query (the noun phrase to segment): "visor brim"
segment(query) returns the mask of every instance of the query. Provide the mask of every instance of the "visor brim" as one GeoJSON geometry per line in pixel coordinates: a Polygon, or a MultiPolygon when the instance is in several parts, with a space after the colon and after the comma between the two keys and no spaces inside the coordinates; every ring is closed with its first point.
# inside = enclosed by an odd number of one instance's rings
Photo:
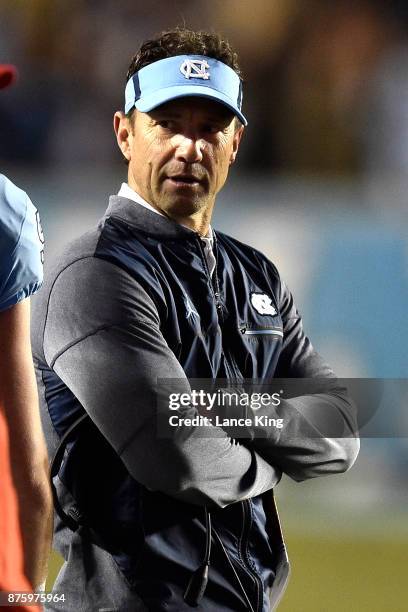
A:
{"type": "Polygon", "coordinates": [[[248,123],[245,117],[242,113],[233,103],[228,97],[218,91],[205,86],[194,85],[188,86],[184,85],[180,85],[159,90],[143,97],[136,101],[135,105],[136,109],[142,112],[148,112],[158,107],[167,102],[184,97],[199,97],[209,99],[220,103],[225,106],[234,113],[245,127],[248,123]]]}

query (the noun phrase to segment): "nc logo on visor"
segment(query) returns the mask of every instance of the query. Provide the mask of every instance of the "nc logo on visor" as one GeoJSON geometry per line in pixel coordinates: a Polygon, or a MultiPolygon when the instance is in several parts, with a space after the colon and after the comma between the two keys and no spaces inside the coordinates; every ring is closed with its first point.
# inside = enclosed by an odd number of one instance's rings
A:
{"type": "Polygon", "coordinates": [[[207,70],[210,66],[206,60],[192,59],[187,59],[180,65],[180,70],[186,79],[194,78],[198,78],[206,80],[210,79],[210,74],[207,70]]]}

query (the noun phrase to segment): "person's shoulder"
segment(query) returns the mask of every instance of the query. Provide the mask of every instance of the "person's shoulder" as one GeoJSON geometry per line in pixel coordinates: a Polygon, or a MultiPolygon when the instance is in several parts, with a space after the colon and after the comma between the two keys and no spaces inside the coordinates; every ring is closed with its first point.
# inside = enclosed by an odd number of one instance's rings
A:
{"type": "Polygon", "coordinates": [[[81,235],[73,239],[62,245],[58,250],[54,251],[52,255],[48,255],[45,267],[45,286],[51,282],[54,282],[55,278],[59,276],[75,264],[79,265],[86,260],[95,260],[97,247],[101,236],[101,231],[99,226],[87,230],[81,235]]]}
{"type": "Polygon", "coordinates": [[[43,277],[43,236],[37,210],[26,193],[5,176],[0,174],[0,310],[3,310],[30,296],[40,288],[43,277]]]}
{"type": "Polygon", "coordinates": [[[101,253],[100,243],[106,241],[105,231],[106,215],[96,225],[77,237],[71,240],[52,253],[47,255],[45,269],[43,289],[41,293],[43,297],[66,283],[74,280],[77,287],[87,285],[90,289],[98,283],[104,281],[100,279],[106,271],[108,276],[116,275],[121,276],[123,271],[115,258],[110,256],[110,251],[101,253]]]}
{"type": "Polygon", "coordinates": [[[21,233],[23,224],[27,213],[28,201],[28,197],[26,193],[5,176],[0,173],[0,246],[2,257],[7,252],[15,248],[19,240],[21,233]]]}
{"type": "Polygon", "coordinates": [[[244,257],[255,264],[260,265],[268,272],[268,274],[274,277],[278,280],[280,280],[280,275],[278,270],[274,263],[263,253],[254,247],[243,242],[229,235],[217,230],[216,235],[219,241],[228,251],[233,253],[238,257],[244,257]]]}
{"type": "Polygon", "coordinates": [[[0,174],[0,234],[1,236],[0,247],[3,258],[11,253],[18,248],[23,252],[25,257],[30,258],[33,254],[36,256],[43,251],[44,238],[41,226],[39,214],[36,208],[25,191],[16,186],[12,181],[5,176],[0,174]]]}
{"type": "Polygon", "coordinates": [[[32,301],[32,339],[36,344],[43,334],[42,328],[49,309],[52,305],[53,296],[69,292],[69,303],[75,302],[77,291],[74,280],[88,287],[88,291],[92,293],[92,278],[97,276],[97,271],[93,265],[95,258],[95,251],[100,235],[98,228],[93,228],[80,236],[69,241],[47,254],[44,270],[44,281],[41,289],[32,301]]]}

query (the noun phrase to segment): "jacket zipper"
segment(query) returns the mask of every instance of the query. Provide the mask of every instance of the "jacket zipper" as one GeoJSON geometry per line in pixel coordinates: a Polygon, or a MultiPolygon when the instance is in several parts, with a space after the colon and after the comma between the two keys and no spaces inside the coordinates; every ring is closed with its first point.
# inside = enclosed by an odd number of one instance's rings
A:
{"type": "MultiPolygon", "coordinates": [[[[258,576],[249,566],[249,562],[247,546],[250,524],[248,518],[248,500],[243,500],[241,503],[243,514],[243,527],[239,541],[240,551],[240,555],[245,564],[245,571],[252,579],[256,588],[256,611],[262,610],[262,603],[260,606],[260,593],[262,593],[262,599],[263,597],[263,590],[262,585],[258,576]]],[[[220,300],[220,293],[217,272],[217,257],[216,260],[216,264],[212,278],[211,276],[205,255],[204,249],[199,235],[197,233],[197,238],[201,255],[207,275],[210,281],[212,291],[217,311],[219,317],[222,317],[222,304],[220,300]]]]}
{"type": "Polygon", "coordinates": [[[200,252],[205,269],[208,277],[210,281],[212,293],[213,295],[218,316],[222,318],[222,304],[220,298],[220,294],[219,283],[217,273],[217,257],[216,260],[216,264],[212,277],[209,270],[207,261],[205,255],[204,248],[202,244],[201,239],[199,234],[197,234],[197,239],[199,246],[200,252]]]}
{"type": "Polygon", "coordinates": [[[279,329],[271,327],[260,328],[254,329],[250,329],[245,327],[241,327],[243,328],[240,328],[240,332],[244,335],[250,335],[254,336],[267,335],[278,336],[283,338],[283,331],[279,329]]]}
{"type": "Polygon", "coordinates": [[[252,569],[248,552],[248,540],[251,523],[249,518],[250,514],[249,504],[249,500],[243,500],[241,503],[243,514],[243,527],[240,539],[240,553],[242,558],[245,563],[246,570],[249,576],[253,579],[256,589],[256,611],[262,611],[263,595],[263,586],[257,572],[252,569]],[[260,596],[262,596],[262,601],[260,601],[260,596]]]}

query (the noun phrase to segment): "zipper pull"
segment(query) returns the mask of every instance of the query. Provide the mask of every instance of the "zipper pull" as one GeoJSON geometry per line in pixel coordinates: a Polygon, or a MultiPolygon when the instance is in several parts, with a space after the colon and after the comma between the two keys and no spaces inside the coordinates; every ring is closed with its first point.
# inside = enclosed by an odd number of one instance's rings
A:
{"type": "Polygon", "coordinates": [[[192,575],[189,582],[184,594],[184,600],[189,606],[193,607],[197,607],[204,595],[207,586],[208,580],[209,564],[207,563],[200,566],[192,575]]]}

